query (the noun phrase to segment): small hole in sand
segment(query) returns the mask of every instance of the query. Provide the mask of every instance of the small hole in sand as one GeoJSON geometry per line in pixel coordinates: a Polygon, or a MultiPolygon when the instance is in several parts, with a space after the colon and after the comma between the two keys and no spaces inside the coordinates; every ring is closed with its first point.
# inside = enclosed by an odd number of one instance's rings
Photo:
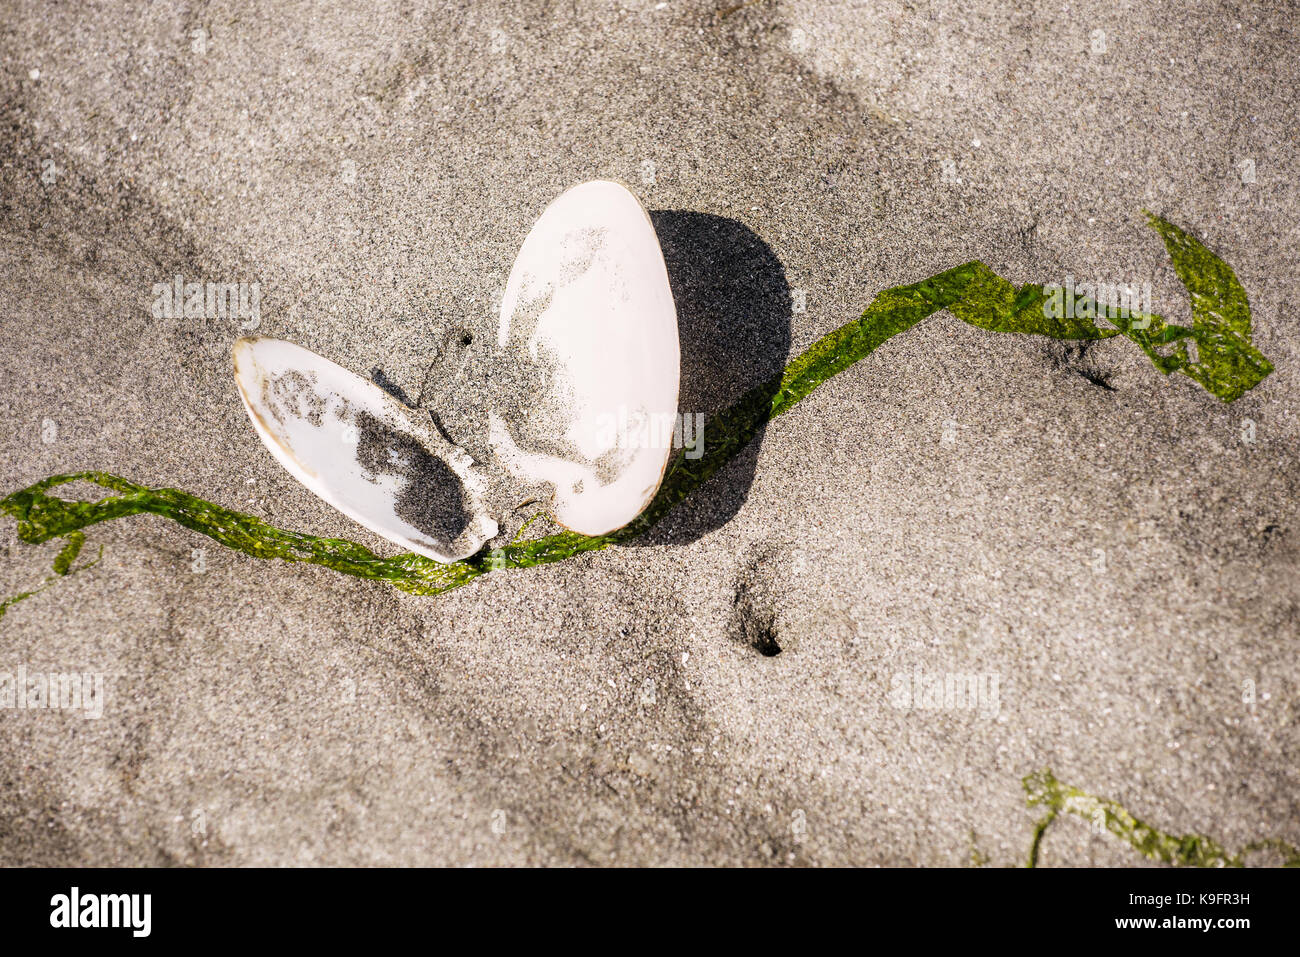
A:
{"type": "Polygon", "coordinates": [[[773,657],[781,654],[782,650],[771,627],[761,627],[757,632],[752,642],[752,646],[762,655],[766,657],[773,657]]]}

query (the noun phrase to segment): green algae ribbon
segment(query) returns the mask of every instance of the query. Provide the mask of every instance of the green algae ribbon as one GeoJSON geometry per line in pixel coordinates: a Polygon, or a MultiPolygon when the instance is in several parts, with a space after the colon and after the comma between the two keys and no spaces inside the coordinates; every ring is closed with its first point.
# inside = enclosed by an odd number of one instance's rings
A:
{"type": "Polygon", "coordinates": [[[1076,787],[1061,783],[1048,768],[1026,776],[1022,781],[1028,807],[1043,806],[1048,812],[1036,825],[1027,863],[1028,867],[1037,867],[1042,840],[1048,828],[1063,813],[1075,814],[1088,820],[1094,825],[1126,843],[1149,860],[1179,867],[1244,867],[1249,855],[1270,849],[1281,856],[1285,867],[1300,867],[1300,850],[1279,839],[1272,838],[1250,843],[1234,855],[1212,838],[1198,834],[1177,835],[1164,832],[1138,819],[1118,803],[1089,794],[1076,787]]]}
{"type": "Polygon", "coordinates": [[[30,590],[18,593],[0,602],[0,618],[3,618],[10,607],[45,590],[55,584],[62,578],[67,577],[96,565],[102,557],[102,545],[96,559],[78,566],[73,564],[78,556],[85,540],[84,533],[78,530],[70,532],[65,536],[64,545],[54,559],[53,566],[54,575],[49,577],[40,585],[30,590]]]}
{"type": "Polygon", "coordinates": [[[1192,300],[1192,326],[1174,325],[1155,315],[1110,317],[1115,327],[1098,327],[1092,318],[1098,307],[1094,299],[1074,295],[1068,309],[1051,309],[1052,295],[1041,285],[1014,286],[978,260],[960,265],[921,282],[880,291],[861,316],[822,337],[787,365],[779,376],[750,390],[733,406],[710,419],[708,449],[696,460],[679,453],[670,463],[661,488],[649,507],[629,525],[609,535],[591,537],[569,532],[508,544],[447,565],[413,553],[384,558],[357,543],[280,529],[255,516],[237,512],[176,489],[146,487],[106,472],[90,471],[52,476],[0,500],[0,509],[17,521],[19,538],[30,545],[80,534],[85,527],[131,515],[151,514],[166,518],[252,557],[318,564],[352,576],[387,582],[411,594],[436,595],[463,585],[485,573],[554,563],[640,537],[751,442],[770,420],[793,407],[821,384],[875,351],[881,345],[942,308],[979,329],[1092,341],[1121,335],[1136,343],[1161,373],[1184,373],[1226,403],[1235,400],[1273,371],[1270,362],[1252,345],[1248,298],[1230,267],[1191,236],[1160,217],[1148,214],[1192,300]],[[117,494],[94,501],[72,501],[48,494],[59,485],[87,481],[117,494]]]}

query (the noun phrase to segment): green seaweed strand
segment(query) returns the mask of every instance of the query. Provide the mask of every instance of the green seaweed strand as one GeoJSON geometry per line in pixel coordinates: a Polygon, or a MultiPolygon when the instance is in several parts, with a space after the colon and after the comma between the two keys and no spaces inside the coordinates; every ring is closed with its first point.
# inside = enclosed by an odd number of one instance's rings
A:
{"type": "Polygon", "coordinates": [[[1022,781],[1028,806],[1044,806],[1049,813],[1037,823],[1027,863],[1029,867],[1036,867],[1042,840],[1047,829],[1061,813],[1071,813],[1087,819],[1127,843],[1149,860],[1176,866],[1209,867],[1244,867],[1246,858],[1253,853],[1264,850],[1273,850],[1282,855],[1286,867],[1300,867],[1300,850],[1279,839],[1267,839],[1247,845],[1236,855],[1231,854],[1212,838],[1197,834],[1174,835],[1159,830],[1138,819],[1118,803],[1094,796],[1058,780],[1048,768],[1026,776],[1022,781]]]}
{"type": "Polygon", "coordinates": [[[0,618],[3,618],[10,607],[49,588],[61,579],[94,566],[102,557],[102,545],[97,559],[79,566],[73,565],[84,543],[84,534],[80,531],[73,531],[66,536],[65,544],[53,561],[54,576],[49,577],[39,586],[28,591],[18,593],[0,602],[0,618]]]}
{"type": "MultiPolygon", "coordinates": [[[[94,471],[51,476],[0,501],[0,509],[17,521],[20,540],[34,544],[77,533],[91,525],[136,514],[158,514],[252,557],[318,564],[355,577],[384,581],[413,594],[436,595],[461,586],[483,574],[500,569],[521,569],[564,560],[640,537],[751,442],[769,421],[793,407],[822,383],[874,352],[880,345],[945,307],[962,321],[990,331],[1043,335],[1059,339],[1093,340],[1122,335],[1134,341],[1162,373],[1183,372],[1226,403],[1237,398],[1273,370],[1270,362],[1251,345],[1250,313],[1246,297],[1231,268],[1192,237],[1161,218],[1148,214],[1151,225],[1161,236],[1192,301],[1192,326],[1170,325],[1158,316],[1115,320],[1116,328],[1098,328],[1090,318],[1058,318],[1042,285],[1015,286],[975,260],[918,283],[880,291],[861,317],[827,334],[787,365],[781,375],[748,391],[734,406],[710,419],[708,450],[696,460],[678,454],[670,463],[659,492],[646,511],[620,531],[596,538],[569,532],[508,544],[447,565],[410,552],[384,559],[358,543],[289,531],[172,488],[149,488],[108,473],[94,471]],[[70,501],[47,493],[74,480],[91,482],[117,494],[95,501],[70,501]]],[[[1079,297],[1071,314],[1081,316],[1090,301],[1079,297]]]]}

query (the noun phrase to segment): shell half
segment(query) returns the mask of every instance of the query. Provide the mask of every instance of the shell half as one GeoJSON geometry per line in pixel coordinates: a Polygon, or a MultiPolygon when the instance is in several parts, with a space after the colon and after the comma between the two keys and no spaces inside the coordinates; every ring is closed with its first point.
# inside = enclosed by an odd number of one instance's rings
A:
{"type": "Polygon", "coordinates": [[[467,453],[443,439],[433,427],[373,383],[308,350],[285,341],[262,337],[237,340],[233,352],[235,377],[244,405],[259,437],[284,468],[324,501],[389,541],[438,561],[449,562],[470,556],[497,533],[497,523],[487,515],[482,499],[484,482],[467,453]]]}
{"type": "Polygon", "coordinates": [[[513,379],[503,391],[509,398],[489,411],[489,441],[498,459],[518,480],[552,485],[554,518],[568,529],[590,535],[606,534],[627,524],[649,505],[660,485],[673,443],[680,381],[680,352],[676,312],[664,259],[651,220],[636,198],[623,185],[597,180],[571,188],[547,207],[526,238],[509,277],[500,310],[498,341],[506,374],[513,379]]]}

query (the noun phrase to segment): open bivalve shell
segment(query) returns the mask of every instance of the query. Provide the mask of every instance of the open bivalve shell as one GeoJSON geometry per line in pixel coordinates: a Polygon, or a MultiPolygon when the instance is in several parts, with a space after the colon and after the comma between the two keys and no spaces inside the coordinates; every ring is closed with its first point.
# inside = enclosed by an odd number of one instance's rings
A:
{"type": "Polygon", "coordinates": [[[527,236],[506,285],[490,379],[496,391],[487,397],[487,439],[507,488],[487,488],[487,473],[434,429],[427,413],[405,407],[377,385],[297,345],[269,338],[240,339],[234,347],[235,377],[248,414],[264,444],[294,477],[336,508],[384,538],[444,563],[470,556],[499,531],[484,502],[510,501],[512,492],[547,486],[555,519],[569,529],[593,536],[625,526],[649,505],[660,485],[671,449],[678,399],[680,360],[676,314],[663,257],[650,219],[635,197],[619,184],[597,181],[574,187],[552,202],[527,236]]]}
{"type": "Polygon", "coordinates": [[[630,522],[651,502],[660,484],[671,449],[679,393],[680,361],[677,318],[665,264],[652,223],[635,196],[617,183],[596,181],[570,188],[547,208],[527,236],[509,277],[501,308],[498,342],[513,370],[532,370],[537,387],[531,407],[512,418],[495,411],[489,418],[489,438],[501,462],[521,480],[552,485],[554,518],[568,529],[590,535],[606,534],[630,522]]]}
{"type": "Polygon", "coordinates": [[[285,469],[327,503],[388,540],[445,563],[470,556],[497,533],[497,523],[486,515],[482,502],[483,480],[475,471],[469,455],[447,441],[378,386],[305,349],[285,341],[267,338],[239,339],[234,348],[235,377],[246,409],[261,440],[285,469]]]}

